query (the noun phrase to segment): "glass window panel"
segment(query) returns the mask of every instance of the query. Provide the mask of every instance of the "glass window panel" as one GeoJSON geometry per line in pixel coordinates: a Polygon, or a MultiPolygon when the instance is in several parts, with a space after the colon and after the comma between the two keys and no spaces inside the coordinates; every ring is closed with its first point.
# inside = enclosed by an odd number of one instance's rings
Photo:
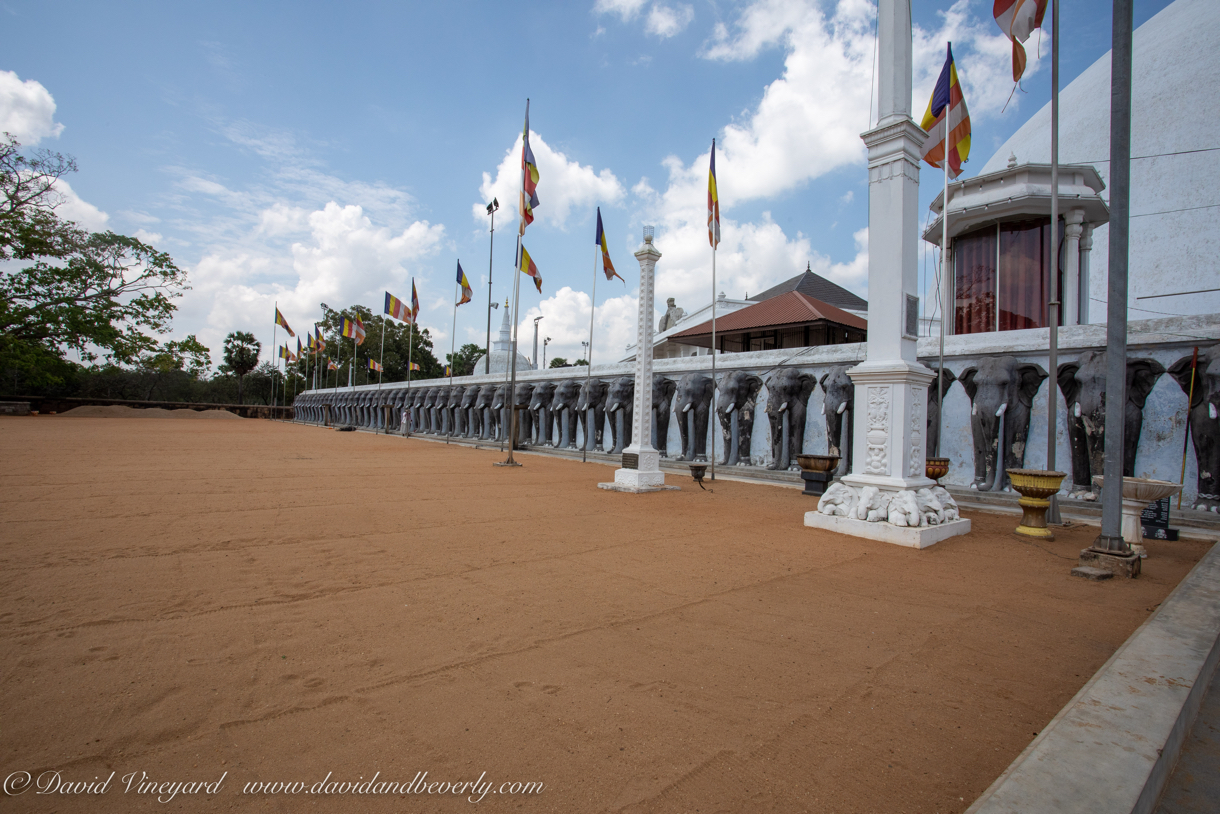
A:
{"type": "Polygon", "coordinates": [[[955,334],[963,334],[996,331],[995,319],[996,311],[996,264],[997,236],[995,227],[991,226],[959,237],[954,242],[955,274],[955,334]]]}
{"type": "Polygon", "coordinates": [[[1028,221],[1004,223],[1000,228],[1000,265],[998,278],[999,330],[1014,330],[1047,326],[1047,303],[1049,299],[1049,218],[1028,221]]]}

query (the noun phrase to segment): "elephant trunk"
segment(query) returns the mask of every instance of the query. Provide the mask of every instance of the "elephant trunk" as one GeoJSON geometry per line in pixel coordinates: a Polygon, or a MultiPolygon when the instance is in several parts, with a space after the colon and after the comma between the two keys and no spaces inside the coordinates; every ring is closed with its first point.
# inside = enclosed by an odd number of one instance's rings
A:
{"type": "Polygon", "coordinates": [[[739,415],[734,408],[737,405],[733,405],[730,409],[730,431],[727,446],[725,463],[728,465],[736,465],[739,461],[739,415]]]}

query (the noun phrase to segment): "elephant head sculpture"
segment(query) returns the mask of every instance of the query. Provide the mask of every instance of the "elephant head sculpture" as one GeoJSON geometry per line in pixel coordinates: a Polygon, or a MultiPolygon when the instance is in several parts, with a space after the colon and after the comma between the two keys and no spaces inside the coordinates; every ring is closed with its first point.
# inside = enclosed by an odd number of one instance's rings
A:
{"type": "Polygon", "coordinates": [[[684,376],[678,381],[674,409],[679,421],[679,428],[682,440],[682,451],[681,460],[692,461],[708,459],[706,451],[709,413],[713,396],[714,384],[711,378],[701,373],[694,372],[684,376]]]}
{"type": "Polygon", "coordinates": [[[802,453],[807,404],[817,382],[813,376],[788,367],[771,376],[767,382],[768,398],[765,410],[770,424],[771,436],[772,461],[767,468],[773,470],[785,470],[795,463],[796,456],[802,453]]]}
{"type": "Polygon", "coordinates": [[[495,388],[495,393],[491,405],[491,412],[495,418],[493,424],[495,429],[494,440],[504,441],[509,439],[510,426],[508,422],[508,410],[511,400],[509,396],[510,384],[501,384],[495,388]]]}
{"type": "Polygon", "coordinates": [[[465,428],[465,414],[460,408],[467,387],[455,385],[451,387],[445,413],[449,419],[448,434],[458,436],[462,435],[465,428]]]}
{"type": "Polygon", "coordinates": [[[557,444],[562,448],[575,448],[575,421],[580,392],[580,381],[573,379],[567,379],[556,385],[551,405],[551,411],[554,416],[560,430],[557,444]]]}
{"type": "Polygon", "coordinates": [[[1193,508],[1205,511],[1220,512],[1220,358],[1212,348],[1209,354],[1199,354],[1192,372],[1192,356],[1185,357],[1172,364],[1169,371],[1189,398],[1189,430],[1196,454],[1197,468],[1197,495],[1193,508]]]}
{"type": "Polygon", "coordinates": [[[1024,461],[1032,402],[1047,374],[1038,364],[1022,363],[1009,356],[985,358],[962,372],[959,379],[972,402],[971,421],[974,451],[975,477],[970,487],[982,491],[1008,488],[1008,470],[1022,468],[1024,461]],[[1001,447],[1003,451],[1004,478],[997,479],[997,465],[1001,447]]]}
{"type": "Polygon", "coordinates": [[[434,434],[445,434],[447,430],[447,421],[446,408],[448,403],[450,387],[440,387],[435,389],[435,393],[431,413],[431,429],[434,434]]]}
{"type": "Polygon", "coordinates": [[[581,386],[577,406],[578,415],[583,429],[586,449],[592,451],[601,449],[603,444],[604,422],[606,398],[608,393],[608,385],[604,380],[589,378],[581,386]]]}
{"type": "MultiPolygon", "coordinates": [[[[928,389],[927,412],[927,455],[934,455],[934,451],[939,449],[940,412],[943,399],[958,377],[946,367],[939,379],[941,383],[940,393],[938,394],[936,385],[938,378],[933,378],[928,389]]],[[[936,375],[940,368],[931,368],[936,375]]]]}
{"type": "Polygon", "coordinates": [[[518,382],[514,394],[514,409],[508,420],[515,414],[517,433],[515,444],[520,445],[528,445],[532,437],[534,421],[534,414],[528,410],[535,386],[533,383],[518,382]]]}
{"type": "Polygon", "coordinates": [[[826,425],[827,454],[841,457],[839,467],[836,471],[840,474],[851,473],[854,412],[854,383],[847,374],[848,366],[842,365],[831,368],[819,381],[824,394],[822,410],[826,425]]]}
{"type": "Polygon", "coordinates": [[[529,411],[534,419],[536,443],[540,445],[552,445],[552,407],[556,386],[554,382],[543,382],[535,385],[529,407],[529,411]]]}
{"type": "Polygon", "coordinates": [[[662,457],[668,457],[668,439],[670,408],[672,398],[676,390],[676,383],[672,380],[658,374],[654,374],[652,382],[652,399],[653,421],[652,425],[653,441],[653,447],[658,450],[662,457]]]}
{"type": "Polygon", "coordinates": [[[493,440],[496,436],[497,411],[493,408],[498,387],[493,384],[487,384],[480,387],[474,405],[475,413],[478,419],[479,427],[479,433],[477,437],[481,440],[493,440]]]}
{"type": "MultiPolygon", "coordinates": [[[[1106,351],[1090,351],[1082,354],[1078,361],[1059,365],[1057,379],[1067,407],[1067,426],[1072,457],[1072,493],[1093,494],[1092,476],[1103,474],[1106,389],[1106,351]]],[[[1123,476],[1133,476],[1146,399],[1165,369],[1158,361],[1146,359],[1128,359],[1126,367],[1127,400],[1124,411],[1123,476]]]]}
{"type": "Polygon", "coordinates": [[[733,371],[723,376],[719,384],[716,412],[721,427],[725,457],[721,463],[725,465],[749,464],[755,408],[758,394],[763,384],[761,377],[741,371],[733,371]]]}
{"type": "Polygon", "coordinates": [[[459,411],[463,417],[463,423],[464,431],[460,433],[462,437],[471,438],[477,437],[482,423],[475,407],[481,388],[477,386],[469,386],[464,389],[459,407],[459,411]]]}
{"type": "Polygon", "coordinates": [[[608,388],[606,412],[610,420],[612,443],[611,454],[621,454],[624,448],[631,443],[634,399],[634,377],[624,376],[613,381],[608,388]]]}

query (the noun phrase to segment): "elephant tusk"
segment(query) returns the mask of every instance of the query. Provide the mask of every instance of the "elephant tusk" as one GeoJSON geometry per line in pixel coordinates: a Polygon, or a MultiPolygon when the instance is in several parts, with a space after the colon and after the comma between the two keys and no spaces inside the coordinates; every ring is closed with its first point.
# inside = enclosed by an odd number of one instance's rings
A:
{"type": "Polygon", "coordinates": [[[1005,414],[1007,407],[1007,403],[1000,406],[996,413],[996,418],[1001,417],[1005,414]]]}
{"type": "Polygon", "coordinates": [[[788,407],[788,402],[785,402],[780,405],[779,412],[782,413],[786,411],[788,407]]]}
{"type": "Polygon", "coordinates": [[[1214,403],[1209,403],[1208,411],[1210,419],[1218,419],[1217,408],[1214,403]]]}
{"type": "Polygon", "coordinates": [[[826,405],[824,401],[821,408],[821,413],[824,417],[826,414],[826,405]]]}
{"type": "Polygon", "coordinates": [[[977,415],[977,404],[972,404],[971,416],[972,415],[973,416],[977,415]]]}
{"type": "Polygon", "coordinates": [[[735,403],[730,405],[729,409],[726,411],[726,415],[732,415],[732,414],[736,409],[737,405],[735,403]]]}
{"type": "Polygon", "coordinates": [[[692,406],[692,403],[687,403],[683,408],[682,412],[685,413],[689,412],[692,406]]]}
{"type": "Polygon", "coordinates": [[[1081,417],[1082,412],[1080,404],[1076,403],[1074,406],[1073,411],[1075,417],[1081,417]]]}
{"type": "Polygon", "coordinates": [[[837,414],[842,414],[845,410],[847,406],[847,402],[841,403],[837,409],[837,414]]]}
{"type": "Polygon", "coordinates": [[[612,413],[617,411],[619,407],[619,403],[615,403],[615,404],[611,406],[608,410],[608,412],[612,412],[612,413]]]}

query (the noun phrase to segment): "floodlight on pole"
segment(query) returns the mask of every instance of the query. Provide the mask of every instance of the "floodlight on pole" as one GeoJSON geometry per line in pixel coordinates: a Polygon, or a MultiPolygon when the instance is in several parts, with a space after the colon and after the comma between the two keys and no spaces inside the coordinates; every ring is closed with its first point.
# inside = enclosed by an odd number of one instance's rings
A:
{"type": "Polygon", "coordinates": [[[538,345],[539,323],[545,316],[539,316],[534,318],[534,329],[533,352],[532,361],[535,369],[541,369],[538,363],[538,345]]]}
{"type": "Polygon", "coordinates": [[[498,306],[492,295],[492,272],[494,256],[494,216],[499,207],[498,200],[493,197],[493,201],[487,205],[486,209],[491,219],[489,246],[489,272],[488,276],[489,298],[487,317],[487,325],[485,355],[485,373],[490,373],[490,343],[491,309],[498,306]]]}
{"type": "Polygon", "coordinates": [[[550,341],[552,341],[550,337],[545,337],[544,339],[543,346],[542,369],[546,369],[546,348],[550,341]]]}

